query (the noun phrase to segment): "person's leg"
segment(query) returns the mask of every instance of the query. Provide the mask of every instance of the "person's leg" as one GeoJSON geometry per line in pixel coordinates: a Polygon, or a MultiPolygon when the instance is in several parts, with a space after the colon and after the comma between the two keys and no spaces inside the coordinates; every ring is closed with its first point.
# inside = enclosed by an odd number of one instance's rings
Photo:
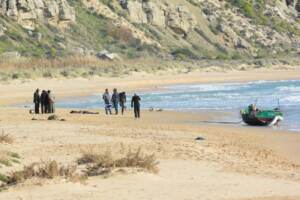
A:
{"type": "Polygon", "coordinates": [[[137,106],[137,115],[139,119],[140,117],[140,106],[137,106]]]}
{"type": "Polygon", "coordinates": [[[53,102],[52,107],[52,113],[55,113],[55,104],[53,102]]]}
{"type": "Polygon", "coordinates": [[[109,104],[108,108],[109,114],[112,115],[111,106],[109,104]]]}
{"type": "Polygon", "coordinates": [[[45,105],[41,104],[41,113],[44,114],[44,106],[45,105]]]}
{"type": "Polygon", "coordinates": [[[116,102],[115,105],[115,112],[117,116],[118,114],[118,102],[116,102]]]}
{"type": "Polygon", "coordinates": [[[138,107],[134,106],[134,113],[136,119],[138,117],[137,108],[138,107]]]}
{"type": "Polygon", "coordinates": [[[39,114],[39,104],[37,103],[35,103],[35,114],[39,114]]]}
{"type": "Polygon", "coordinates": [[[49,113],[52,113],[52,109],[53,111],[52,107],[52,103],[50,103],[49,106],[49,113]]]}
{"type": "Polygon", "coordinates": [[[108,114],[108,106],[109,105],[105,104],[105,112],[107,116],[108,114]]]}

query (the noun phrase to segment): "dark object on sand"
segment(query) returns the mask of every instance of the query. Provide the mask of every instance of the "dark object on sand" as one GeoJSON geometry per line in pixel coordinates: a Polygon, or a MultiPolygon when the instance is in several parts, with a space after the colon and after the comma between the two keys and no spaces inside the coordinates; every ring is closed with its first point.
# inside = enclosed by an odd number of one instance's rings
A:
{"type": "Polygon", "coordinates": [[[48,120],[59,120],[59,117],[56,115],[50,115],[48,118],[48,120]]]}
{"type": "Polygon", "coordinates": [[[206,139],[202,137],[198,137],[194,139],[197,141],[204,141],[206,139]]]}
{"type": "Polygon", "coordinates": [[[250,105],[248,108],[240,111],[241,115],[242,118],[245,123],[252,126],[269,126],[278,125],[279,122],[283,120],[283,113],[279,110],[281,109],[277,108],[272,110],[259,110],[257,109],[253,110],[250,105]]]}
{"type": "Polygon", "coordinates": [[[150,112],[153,112],[154,110],[153,106],[152,108],[151,106],[149,109],[150,112]]]}
{"type": "Polygon", "coordinates": [[[75,111],[73,110],[69,113],[74,114],[99,114],[99,112],[93,112],[87,111],[83,111],[79,110],[81,111],[75,111]]]}
{"type": "Polygon", "coordinates": [[[30,119],[33,121],[37,121],[39,119],[34,118],[30,119]]]}
{"type": "Polygon", "coordinates": [[[162,112],[164,110],[160,108],[160,109],[157,110],[157,112],[162,112]]]}

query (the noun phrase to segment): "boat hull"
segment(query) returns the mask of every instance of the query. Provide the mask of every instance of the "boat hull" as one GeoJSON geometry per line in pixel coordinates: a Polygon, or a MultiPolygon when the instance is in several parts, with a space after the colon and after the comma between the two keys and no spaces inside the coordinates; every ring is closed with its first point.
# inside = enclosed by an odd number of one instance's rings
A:
{"type": "Polygon", "coordinates": [[[278,110],[266,110],[260,111],[254,115],[250,112],[247,110],[242,110],[241,112],[241,116],[244,122],[249,125],[254,126],[269,126],[276,125],[281,121],[283,120],[282,113],[278,110]]]}
{"type": "Polygon", "coordinates": [[[242,118],[245,123],[252,126],[268,126],[273,122],[274,118],[271,118],[259,119],[255,117],[250,117],[247,115],[242,115],[242,118]]]}

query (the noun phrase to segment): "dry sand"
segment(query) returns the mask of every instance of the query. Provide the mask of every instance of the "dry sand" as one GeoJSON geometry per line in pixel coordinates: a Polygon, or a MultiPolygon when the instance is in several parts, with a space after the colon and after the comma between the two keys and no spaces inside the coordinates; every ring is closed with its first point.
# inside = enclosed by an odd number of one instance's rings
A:
{"type": "MultiPolygon", "coordinates": [[[[134,120],[131,111],[127,112],[125,116],[105,116],[103,112],[98,115],[87,115],[69,114],[69,110],[58,110],[58,116],[67,121],[46,121],[47,115],[29,115],[28,110],[2,107],[0,111],[0,128],[15,138],[12,144],[0,144],[0,152],[7,151],[18,153],[21,157],[20,164],[14,163],[11,167],[1,166],[0,173],[7,173],[20,169],[24,165],[43,160],[55,160],[64,164],[74,163],[83,150],[90,149],[104,150],[108,148],[119,149],[124,146],[134,148],[142,147],[143,151],[147,153],[154,153],[159,161],[159,174],[154,174],[143,172],[117,174],[107,178],[99,177],[89,178],[84,184],[69,182],[61,179],[47,180],[34,179],[0,192],[0,199],[8,200],[12,199],[33,200],[47,199],[52,200],[60,200],[87,199],[91,200],[108,199],[165,199],[180,200],[184,199],[219,200],[296,200],[300,199],[300,156],[299,152],[300,134],[273,130],[269,128],[259,128],[210,125],[195,123],[208,118],[214,118],[213,114],[197,114],[166,112],[143,112],[141,120],[134,120]],[[204,137],[204,141],[195,141],[196,137],[204,137]],[[33,117],[40,120],[31,121],[33,117]]],[[[84,95],[101,90],[106,87],[121,86],[126,89],[139,89],[152,88],[161,84],[196,82],[246,81],[259,79],[264,74],[251,72],[249,76],[243,72],[233,72],[226,77],[215,74],[208,74],[202,76],[198,74],[179,76],[175,80],[171,77],[162,80],[157,77],[146,81],[141,77],[136,81],[127,79],[122,79],[109,86],[107,81],[118,79],[76,80],[59,81],[49,80],[32,81],[22,84],[0,85],[1,101],[3,105],[13,102],[20,102],[25,96],[30,95],[34,87],[47,87],[50,83],[57,96],[84,95]],[[24,91],[14,95],[13,91],[24,91]]],[[[281,73],[277,72],[265,79],[299,79],[300,73],[281,73]]]]}

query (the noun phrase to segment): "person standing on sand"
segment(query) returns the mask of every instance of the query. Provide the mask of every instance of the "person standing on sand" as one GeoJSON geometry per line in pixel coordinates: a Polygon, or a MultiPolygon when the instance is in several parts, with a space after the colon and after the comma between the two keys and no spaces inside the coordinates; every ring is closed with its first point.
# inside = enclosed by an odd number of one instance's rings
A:
{"type": "Polygon", "coordinates": [[[34,92],[33,98],[33,102],[35,106],[35,114],[39,114],[40,100],[40,98],[39,89],[35,89],[37,90],[34,92]]]}
{"type": "Polygon", "coordinates": [[[118,115],[118,109],[119,99],[119,95],[116,88],[114,89],[113,90],[113,94],[111,100],[113,106],[115,110],[115,114],[118,115]]]}
{"type": "Polygon", "coordinates": [[[46,113],[46,107],[47,101],[46,103],[47,99],[46,100],[47,96],[47,92],[44,90],[43,89],[40,97],[41,107],[41,112],[42,114],[46,113]]]}
{"type": "Polygon", "coordinates": [[[44,111],[45,113],[49,113],[49,95],[48,91],[45,91],[45,103],[44,107],[45,105],[45,110],[44,111]]]}
{"type": "Polygon", "coordinates": [[[109,114],[112,114],[111,111],[110,97],[108,89],[105,89],[105,91],[102,97],[104,101],[105,107],[105,111],[107,116],[109,111],[109,114]]]}
{"type": "Polygon", "coordinates": [[[132,97],[131,103],[131,107],[134,108],[134,112],[135,118],[140,118],[140,103],[141,99],[137,94],[133,94],[135,95],[132,97]]]}
{"type": "Polygon", "coordinates": [[[126,105],[126,93],[125,92],[121,92],[120,94],[119,92],[119,103],[122,110],[120,111],[122,111],[122,115],[123,115],[126,108],[125,103],[126,105]]]}
{"type": "Polygon", "coordinates": [[[48,112],[50,113],[54,113],[55,111],[54,105],[55,101],[55,97],[54,96],[50,90],[48,90],[48,104],[49,102],[48,109],[49,109],[48,112]]]}

